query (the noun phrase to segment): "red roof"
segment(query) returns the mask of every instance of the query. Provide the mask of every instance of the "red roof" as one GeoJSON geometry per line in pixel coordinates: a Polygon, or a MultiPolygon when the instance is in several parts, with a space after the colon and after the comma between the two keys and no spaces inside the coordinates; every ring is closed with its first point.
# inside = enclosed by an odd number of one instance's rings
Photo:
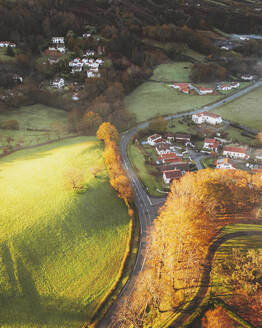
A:
{"type": "Polygon", "coordinates": [[[198,87],[199,90],[206,91],[213,91],[213,89],[212,88],[198,87]]]}
{"type": "Polygon", "coordinates": [[[166,164],[168,163],[172,164],[180,162],[182,162],[182,158],[179,157],[175,158],[171,159],[173,158],[167,159],[164,160],[166,164]]]}
{"type": "Polygon", "coordinates": [[[256,151],[256,155],[262,155],[262,149],[257,149],[256,151]]]}
{"type": "Polygon", "coordinates": [[[149,137],[149,139],[150,137],[152,141],[153,140],[157,139],[162,138],[161,135],[157,134],[155,134],[149,137]]]}
{"type": "Polygon", "coordinates": [[[201,112],[195,115],[199,116],[197,117],[204,116],[208,116],[214,118],[218,118],[222,116],[209,112],[201,112]]]}
{"type": "Polygon", "coordinates": [[[262,173],[262,168],[254,168],[253,167],[252,172],[257,173],[262,173]]]}
{"type": "Polygon", "coordinates": [[[191,135],[185,134],[176,134],[175,137],[177,139],[190,140],[191,139],[191,135]]]}
{"type": "Polygon", "coordinates": [[[163,173],[166,177],[168,179],[177,179],[181,178],[182,174],[180,170],[173,170],[171,171],[163,171],[163,173]]]}
{"type": "Polygon", "coordinates": [[[173,159],[177,158],[176,154],[174,153],[170,153],[168,154],[164,154],[160,155],[158,159],[160,160],[167,159],[173,159]]]}
{"type": "Polygon", "coordinates": [[[209,138],[205,138],[204,140],[204,144],[205,143],[213,144],[216,143],[216,139],[209,138]]]}
{"type": "Polygon", "coordinates": [[[223,151],[232,152],[246,154],[247,149],[242,147],[238,147],[224,146],[223,149],[223,151]]]}
{"type": "Polygon", "coordinates": [[[175,86],[179,87],[180,91],[187,93],[188,93],[190,89],[189,88],[189,84],[187,83],[174,83],[174,87],[175,86]]]}
{"type": "Polygon", "coordinates": [[[45,54],[48,56],[59,57],[63,56],[63,54],[59,52],[60,51],[46,49],[45,54]]]}
{"type": "Polygon", "coordinates": [[[156,143],[166,143],[166,139],[165,141],[162,137],[160,138],[152,140],[156,143]]]}

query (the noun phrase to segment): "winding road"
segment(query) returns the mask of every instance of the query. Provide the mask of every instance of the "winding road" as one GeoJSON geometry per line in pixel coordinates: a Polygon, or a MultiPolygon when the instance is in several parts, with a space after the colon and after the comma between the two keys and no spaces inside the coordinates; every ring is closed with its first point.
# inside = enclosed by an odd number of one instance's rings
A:
{"type": "MultiPolygon", "coordinates": [[[[133,270],[131,276],[118,297],[104,317],[97,326],[97,328],[111,328],[112,318],[117,308],[118,304],[120,304],[124,296],[131,295],[135,282],[137,276],[143,269],[147,259],[147,239],[150,235],[150,229],[154,220],[157,216],[159,208],[164,204],[166,197],[160,198],[150,197],[144,190],[140,181],[136,175],[128,158],[127,150],[128,144],[132,137],[141,129],[148,127],[149,122],[144,122],[129,130],[121,134],[121,137],[119,147],[123,165],[131,182],[134,192],[134,203],[137,208],[140,221],[140,225],[141,229],[140,234],[140,243],[136,262],[133,270]]],[[[246,94],[262,85],[262,80],[260,80],[248,87],[236,93],[213,104],[185,113],[175,114],[166,116],[164,120],[167,120],[189,116],[200,112],[213,110],[246,94]]],[[[172,322],[172,327],[176,327],[179,328],[184,321],[191,315],[194,308],[199,304],[200,304],[207,291],[208,287],[203,286],[208,286],[210,270],[205,270],[202,280],[201,287],[197,294],[187,307],[183,313],[172,322]]],[[[238,236],[256,234],[262,234],[261,232],[253,231],[246,232],[244,231],[224,236],[217,240],[210,246],[205,262],[205,268],[211,268],[213,256],[220,244],[227,240],[238,236]]]]}

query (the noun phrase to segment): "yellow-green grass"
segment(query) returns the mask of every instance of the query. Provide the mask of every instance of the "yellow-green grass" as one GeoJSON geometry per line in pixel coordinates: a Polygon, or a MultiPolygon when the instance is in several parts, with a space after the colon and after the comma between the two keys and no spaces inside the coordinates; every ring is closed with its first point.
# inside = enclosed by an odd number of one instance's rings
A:
{"type": "Polygon", "coordinates": [[[162,64],[160,65],[154,70],[153,75],[151,78],[153,80],[167,82],[171,81],[180,82],[188,82],[190,81],[189,76],[193,64],[189,62],[178,62],[176,63],[162,64]]]}
{"type": "Polygon", "coordinates": [[[1,183],[0,194],[1,239],[0,256],[0,323],[1,327],[29,328],[34,327],[60,328],[65,327],[79,327],[93,315],[96,308],[114,284],[126,249],[129,225],[129,220],[126,207],[110,186],[102,155],[103,145],[91,137],[79,137],[32,149],[19,151],[0,160],[0,179],[1,183]],[[85,194],[75,194],[69,179],[78,176],[83,171],[83,182],[88,188],[85,194]]]}
{"type": "Polygon", "coordinates": [[[158,189],[162,191],[167,188],[167,186],[164,182],[160,173],[156,167],[152,165],[146,165],[144,156],[137,146],[133,144],[129,144],[128,151],[128,155],[131,162],[140,180],[149,193],[153,196],[158,196],[163,195],[156,190],[158,189]]]}
{"type": "Polygon", "coordinates": [[[229,120],[251,128],[256,129],[260,131],[262,130],[262,111],[261,107],[262,97],[262,86],[245,95],[215,110],[214,112],[220,115],[222,115],[223,119],[229,120]]]}
{"type": "Polygon", "coordinates": [[[240,90],[245,88],[249,86],[250,85],[252,84],[249,82],[240,82],[240,86],[236,89],[226,90],[220,90],[219,92],[224,95],[227,95],[228,96],[237,92],[240,90]]]}
{"type": "MultiPolygon", "coordinates": [[[[0,48],[0,62],[13,62],[15,61],[15,57],[7,56],[6,51],[7,53],[7,48],[0,48]]],[[[13,49],[14,52],[17,52],[15,51],[17,50],[13,49]]]]}
{"type": "Polygon", "coordinates": [[[226,128],[224,131],[228,133],[227,138],[226,136],[227,140],[228,140],[234,143],[236,143],[244,145],[255,145],[253,144],[261,145],[262,147],[262,142],[260,142],[254,134],[253,138],[251,134],[250,137],[240,134],[244,132],[243,130],[229,126],[231,127],[226,128]]]}
{"type": "Polygon", "coordinates": [[[170,87],[162,83],[150,82],[146,82],[137,88],[129,95],[125,99],[125,104],[128,111],[135,114],[138,122],[146,121],[158,115],[174,114],[187,111],[201,107],[218,100],[222,97],[221,96],[215,95],[200,96],[198,95],[189,95],[183,94],[177,90],[170,87]]]}

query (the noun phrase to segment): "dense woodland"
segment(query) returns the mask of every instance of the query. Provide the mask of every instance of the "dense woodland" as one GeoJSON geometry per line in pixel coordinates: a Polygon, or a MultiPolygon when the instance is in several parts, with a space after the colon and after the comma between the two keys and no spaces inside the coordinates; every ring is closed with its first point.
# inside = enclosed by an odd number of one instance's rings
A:
{"type": "Polygon", "coordinates": [[[18,46],[17,52],[8,48],[9,55],[14,57],[14,61],[10,63],[0,62],[0,90],[5,99],[0,101],[0,111],[7,111],[20,106],[40,103],[69,111],[69,131],[84,134],[93,134],[101,122],[108,121],[123,130],[135,124],[135,118],[128,114],[124,107],[123,100],[124,96],[150,77],[155,66],[168,60],[184,60],[183,50],[185,45],[207,56],[210,62],[205,64],[195,64],[191,73],[192,80],[199,82],[214,81],[225,78],[240,71],[245,72],[250,63],[250,56],[257,56],[262,50],[262,41],[251,41],[236,49],[245,56],[249,56],[247,63],[236,55],[228,57],[221,54],[221,50],[208,38],[197,30],[210,30],[214,27],[220,27],[228,32],[249,33],[262,31],[262,18],[258,15],[245,17],[242,11],[233,14],[227,10],[222,11],[216,7],[197,8],[193,6],[187,6],[181,1],[166,0],[162,2],[154,1],[123,1],[92,0],[80,1],[58,0],[54,1],[44,0],[31,0],[15,1],[1,0],[0,5],[0,39],[15,42],[18,46]],[[49,80],[62,73],[69,78],[68,63],[72,57],[81,55],[88,48],[95,49],[100,46],[105,48],[105,64],[102,71],[102,78],[88,79],[83,75],[77,76],[77,80],[84,85],[81,95],[81,101],[76,103],[40,87],[42,81],[49,80]],[[51,36],[64,36],[71,55],[54,65],[42,65],[38,59],[50,43],[51,36]],[[100,35],[99,40],[78,38],[91,26],[100,35]],[[23,75],[24,83],[18,86],[12,77],[14,74],[23,75]],[[168,42],[169,48],[154,47],[154,41],[168,42]],[[15,96],[10,97],[7,90],[12,89],[15,96]],[[242,31],[244,22],[245,31],[242,31]]]}

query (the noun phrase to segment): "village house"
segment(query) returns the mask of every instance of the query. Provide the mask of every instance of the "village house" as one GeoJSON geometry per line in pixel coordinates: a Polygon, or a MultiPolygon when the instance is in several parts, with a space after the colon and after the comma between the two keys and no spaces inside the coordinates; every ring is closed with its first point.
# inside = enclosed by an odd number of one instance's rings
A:
{"type": "Polygon", "coordinates": [[[58,79],[60,78],[56,79],[55,80],[50,82],[50,85],[54,88],[59,88],[59,89],[63,87],[64,87],[65,83],[64,84],[64,79],[62,78],[58,79]]]}
{"type": "Polygon", "coordinates": [[[163,179],[166,184],[170,184],[174,179],[177,180],[181,178],[182,176],[182,172],[179,170],[172,170],[170,171],[163,171],[163,179]]]}
{"type": "Polygon", "coordinates": [[[91,37],[91,33],[83,33],[82,37],[85,38],[90,38],[91,37]]]}
{"type": "Polygon", "coordinates": [[[156,134],[149,136],[147,139],[147,141],[149,145],[154,146],[156,145],[156,140],[161,139],[162,139],[162,136],[158,134],[156,134]]]}
{"type": "Polygon", "coordinates": [[[240,83],[238,82],[234,82],[230,83],[221,83],[217,85],[217,90],[228,91],[234,88],[238,88],[240,85],[240,83]]]}
{"type": "Polygon", "coordinates": [[[64,44],[64,37],[52,37],[52,43],[55,44],[64,44]]]}
{"type": "Polygon", "coordinates": [[[176,142],[184,142],[184,143],[192,141],[191,140],[191,135],[185,134],[181,134],[177,133],[176,135],[175,133],[175,138],[176,142]]]}
{"type": "Polygon", "coordinates": [[[262,149],[257,149],[255,155],[256,159],[261,160],[262,160],[262,149]]]}
{"type": "Polygon", "coordinates": [[[204,95],[211,94],[215,91],[211,88],[202,87],[194,86],[192,84],[191,88],[195,90],[199,95],[204,95]]]}
{"type": "Polygon", "coordinates": [[[177,89],[183,93],[185,94],[189,94],[190,93],[191,85],[192,84],[186,83],[172,83],[174,84],[170,85],[170,87],[177,89]]]}
{"type": "Polygon", "coordinates": [[[220,159],[219,159],[215,162],[216,168],[221,169],[236,169],[235,166],[234,162],[228,158],[222,158],[220,159]]]}
{"type": "Polygon", "coordinates": [[[182,171],[180,172],[184,173],[189,171],[189,163],[187,162],[178,162],[176,163],[171,164],[167,165],[167,164],[161,166],[160,168],[161,172],[166,171],[173,170],[177,170],[175,169],[182,171]]]}
{"type": "Polygon", "coordinates": [[[257,166],[259,165],[255,166],[256,167],[252,168],[252,173],[261,173],[262,175],[262,166],[257,166]]]}
{"type": "Polygon", "coordinates": [[[165,143],[161,143],[157,144],[155,148],[158,155],[167,154],[172,152],[169,145],[165,143]]]}
{"type": "Polygon", "coordinates": [[[250,156],[247,153],[247,149],[242,147],[236,147],[228,146],[224,146],[223,149],[223,155],[231,158],[240,159],[249,159],[250,156]]]}
{"type": "Polygon", "coordinates": [[[216,152],[218,152],[218,148],[220,144],[220,142],[215,139],[209,138],[205,138],[204,140],[204,144],[203,148],[206,149],[216,152]]]}
{"type": "Polygon", "coordinates": [[[172,164],[180,162],[184,162],[183,161],[181,157],[177,157],[177,155],[176,154],[171,152],[172,153],[163,154],[159,156],[156,162],[158,164],[172,164]]]}
{"type": "Polygon", "coordinates": [[[0,47],[2,48],[7,47],[5,48],[9,47],[14,48],[16,47],[16,44],[8,41],[0,41],[0,47]]]}
{"type": "Polygon", "coordinates": [[[200,112],[200,113],[192,115],[192,120],[197,124],[207,123],[213,125],[221,124],[222,122],[222,117],[219,115],[209,112],[200,112]]]}
{"type": "Polygon", "coordinates": [[[175,134],[169,133],[166,134],[166,139],[170,142],[174,141],[175,138],[174,135],[175,134]]]}
{"type": "Polygon", "coordinates": [[[59,62],[60,58],[62,55],[59,51],[55,50],[52,50],[46,49],[45,54],[48,58],[48,62],[51,64],[55,64],[59,62]]]}
{"type": "Polygon", "coordinates": [[[251,81],[255,78],[254,77],[253,75],[247,75],[249,74],[245,75],[243,75],[242,74],[241,79],[247,81],[251,81]]]}

